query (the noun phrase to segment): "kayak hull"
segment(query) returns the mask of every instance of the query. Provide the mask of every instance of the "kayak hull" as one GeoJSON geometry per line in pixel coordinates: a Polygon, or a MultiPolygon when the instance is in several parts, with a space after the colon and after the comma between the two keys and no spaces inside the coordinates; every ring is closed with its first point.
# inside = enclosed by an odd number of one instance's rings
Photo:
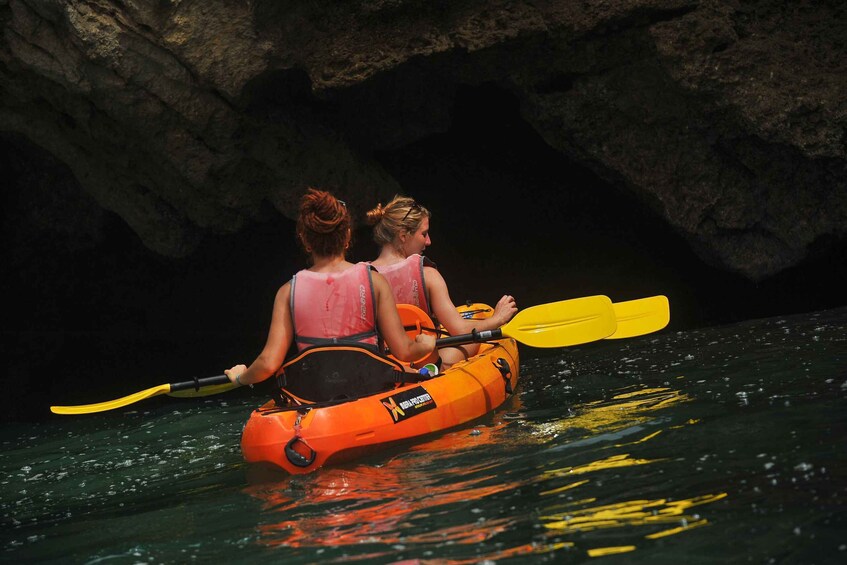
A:
{"type": "Polygon", "coordinates": [[[504,403],[518,384],[519,374],[518,344],[509,337],[489,344],[483,344],[478,355],[453,366],[434,378],[401,386],[391,390],[339,404],[300,410],[280,410],[272,400],[252,412],[242,432],[241,448],[245,461],[252,463],[268,463],[295,475],[312,472],[324,466],[354,459],[399,443],[417,439],[473,421],[494,411],[504,403]]]}

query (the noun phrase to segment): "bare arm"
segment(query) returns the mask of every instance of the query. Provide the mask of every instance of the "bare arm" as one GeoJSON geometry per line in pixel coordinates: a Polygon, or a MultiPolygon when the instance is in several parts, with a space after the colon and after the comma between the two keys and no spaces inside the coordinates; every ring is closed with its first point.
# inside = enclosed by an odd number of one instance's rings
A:
{"type": "Polygon", "coordinates": [[[430,335],[420,334],[413,340],[408,337],[398,313],[395,300],[389,284],[380,273],[372,273],[377,305],[377,322],[381,333],[393,356],[402,361],[413,361],[423,358],[433,351],[435,347],[435,338],[430,335]]]}
{"type": "Polygon", "coordinates": [[[439,272],[431,267],[424,267],[424,273],[431,306],[440,323],[453,335],[457,335],[470,333],[475,329],[479,331],[493,330],[508,322],[517,312],[517,307],[514,298],[505,294],[498,302],[491,317],[483,319],[467,320],[461,317],[450,297],[446,282],[439,272]]]}
{"type": "Polygon", "coordinates": [[[290,282],[281,287],[277,293],[274,304],[271,323],[266,343],[262,351],[249,368],[242,364],[234,366],[224,372],[233,383],[245,385],[261,382],[273,375],[282,364],[293,338],[293,326],[290,311],[290,282]]]}

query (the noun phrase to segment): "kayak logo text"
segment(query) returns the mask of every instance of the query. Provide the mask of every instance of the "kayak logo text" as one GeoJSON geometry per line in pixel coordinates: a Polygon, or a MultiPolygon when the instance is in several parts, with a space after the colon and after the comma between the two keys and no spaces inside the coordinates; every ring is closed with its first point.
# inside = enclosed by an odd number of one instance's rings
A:
{"type": "Polygon", "coordinates": [[[385,398],[381,399],[381,404],[387,409],[395,424],[429,410],[437,407],[435,401],[423,387],[419,386],[413,389],[389,396],[385,398]]]}

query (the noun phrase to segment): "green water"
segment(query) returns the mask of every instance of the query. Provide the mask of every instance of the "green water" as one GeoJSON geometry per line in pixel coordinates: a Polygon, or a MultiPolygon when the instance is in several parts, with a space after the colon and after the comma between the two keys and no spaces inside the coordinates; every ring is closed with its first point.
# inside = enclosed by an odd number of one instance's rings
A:
{"type": "Polygon", "coordinates": [[[56,417],[36,425],[11,424],[3,428],[0,483],[3,561],[13,562],[98,563],[176,563],[213,561],[248,563],[391,562],[406,560],[467,563],[552,561],[566,563],[593,561],[669,563],[840,563],[847,559],[847,309],[678,333],[665,332],[639,338],[544,352],[522,349],[522,383],[510,404],[481,422],[415,446],[299,477],[260,475],[242,462],[238,444],[242,424],[262,398],[243,390],[205,399],[154,398],[123,410],[79,417],[56,417]]]}

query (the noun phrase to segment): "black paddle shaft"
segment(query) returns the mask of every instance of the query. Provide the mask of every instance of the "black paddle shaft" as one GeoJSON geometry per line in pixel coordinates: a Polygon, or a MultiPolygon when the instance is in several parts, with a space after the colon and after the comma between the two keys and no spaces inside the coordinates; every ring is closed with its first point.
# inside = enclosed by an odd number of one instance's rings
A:
{"type": "Polygon", "coordinates": [[[194,377],[194,380],[175,383],[170,383],[171,392],[193,389],[198,392],[201,387],[216,385],[227,384],[231,382],[228,376],[224,374],[211,377],[201,378],[194,377]]]}
{"type": "Polygon", "coordinates": [[[502,329],[493,329],[479,332],[475,330],[471,333],[442,338],[437,340],[436,345],[440,347],[463,344],[480,342],[499,339],[503,337],[502,329]]]}

